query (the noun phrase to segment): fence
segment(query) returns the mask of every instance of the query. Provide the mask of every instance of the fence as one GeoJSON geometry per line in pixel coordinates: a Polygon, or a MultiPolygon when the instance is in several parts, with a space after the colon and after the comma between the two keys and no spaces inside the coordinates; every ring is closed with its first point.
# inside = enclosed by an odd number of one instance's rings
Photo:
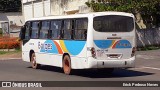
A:
{"type": "Polygon", "coordinates": [[[159,28],[151,29],[142,30],[138,30],[136,31],[137,39],[137,47],[153,46],[160,46],[160,26],[159,28]]]}

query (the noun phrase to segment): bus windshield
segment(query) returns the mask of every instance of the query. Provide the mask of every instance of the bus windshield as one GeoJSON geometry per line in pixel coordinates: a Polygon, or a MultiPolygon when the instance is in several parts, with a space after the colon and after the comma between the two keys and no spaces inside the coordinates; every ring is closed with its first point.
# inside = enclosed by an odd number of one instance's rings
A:
{"type": "Polygon", "coordinates": [[[131,32],[134,28],[134,21],[132,17],[123,16],[117,15],[107,15],[105,16],[98,16],[94,18],[94,22],[93,26],[96,31],[101,32],[131,32]]]}

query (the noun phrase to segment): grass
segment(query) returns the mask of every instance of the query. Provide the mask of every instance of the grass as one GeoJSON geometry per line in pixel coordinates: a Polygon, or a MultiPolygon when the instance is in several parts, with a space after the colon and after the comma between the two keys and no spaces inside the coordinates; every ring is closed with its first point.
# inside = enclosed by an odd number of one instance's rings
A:
{"type": "Polygon", "coordinates": [[[21,50],[19,49],[14,50],[16,51],[0,51],[0,55],[5,55],[8,54],[6,55],[10,54],[21,53],[21,50]]]}
{"type": "Polygon", "coordinates": [[[0,55],[6,54],[10,52],[3,51],[0,51],[0,55]]]}

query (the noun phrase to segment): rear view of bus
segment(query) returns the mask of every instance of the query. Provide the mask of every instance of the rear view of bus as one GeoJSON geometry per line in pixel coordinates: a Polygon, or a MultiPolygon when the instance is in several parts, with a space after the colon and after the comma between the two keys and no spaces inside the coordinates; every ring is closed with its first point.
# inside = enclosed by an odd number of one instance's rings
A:
{"type": "Polygon", "coordinates": [[[88,51],[90,50],[91,54],[91,56],[89,59],[89,67],[104,68],[112,68],[110,69],[117,68],[125,68],[134,67],[135,59],[136,40],[135,35],[135,29],[134,16],[133,14],[118,12],[109,12],[107,13],[100,13],[93,15],[93,38],[92,36],[93,40],[91,47],[89,46],[87,47],[90,47],[88,51]]]}

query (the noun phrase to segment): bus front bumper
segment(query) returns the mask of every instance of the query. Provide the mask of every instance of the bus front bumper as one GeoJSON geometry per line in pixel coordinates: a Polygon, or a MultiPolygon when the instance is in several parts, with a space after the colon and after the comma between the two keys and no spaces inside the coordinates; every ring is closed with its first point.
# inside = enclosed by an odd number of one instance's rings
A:
{"type": "Polygon", "coordinates": [[[130,68],[135,67],[135,55],[134,57],[127,59],[113,60],[98,60],[94,58],[90,57],[88,59],[88,68],[130,68]]]}

